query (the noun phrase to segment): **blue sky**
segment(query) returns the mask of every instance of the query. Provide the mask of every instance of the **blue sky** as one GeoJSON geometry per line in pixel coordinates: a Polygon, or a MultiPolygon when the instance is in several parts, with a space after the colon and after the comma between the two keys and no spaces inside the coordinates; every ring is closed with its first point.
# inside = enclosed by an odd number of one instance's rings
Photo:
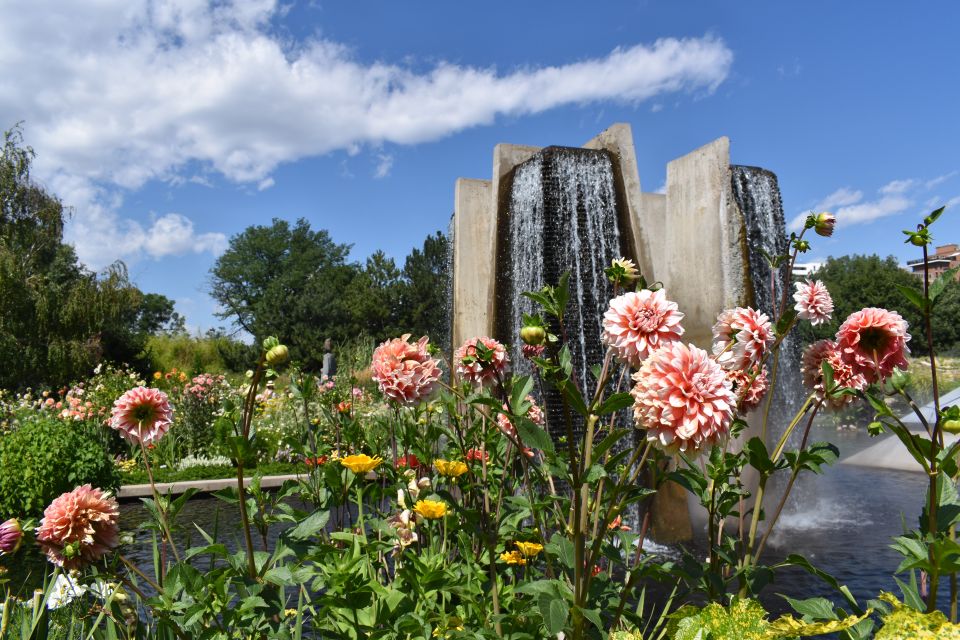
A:
{"type": "Polygon", "coordinates": [[[193,329],[222,324],[207,293],[209,269],[232,235],[273,218],[306,218],[352,248],[358,261],[380,247],[401,263],[409,250],[449,221],[456,177],[489,178],[494,143],[579,145],[615,121],[633,127],[643,190],[662,188],[666,162],[724,134],[731,138],[733,162],[762,166],[778,173],[788,218],[826,207],[841,218],[835,238],[816,243],[810,259],[856,252],[913,257],[898,234],[937,204],[955,203],[934,234],[940,242],[960,242],[959,4],[955,3],[587,2],[233,2],[114,0],[85,3],[17,1],[0,4],[0,123],[24,122],[25,138],[36,150],[35,176],[75,210],[66,235],[92,269],[122,258],[139,287],[173,297],[193,329]]]}

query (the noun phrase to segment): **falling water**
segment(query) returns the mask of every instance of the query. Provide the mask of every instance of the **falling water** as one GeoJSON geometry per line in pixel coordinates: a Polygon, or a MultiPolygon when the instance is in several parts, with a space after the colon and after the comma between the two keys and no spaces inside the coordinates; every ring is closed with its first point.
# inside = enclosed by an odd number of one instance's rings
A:
{"type": "MultiPolygon", "coordinates": [[[[538,313],[537,305],[520,294],[525,291],[537,291],[546,284],[556,284],[561,274],[570,270],[570,301],[565,313],[566,337],[571,352],[576,382],[585,395],[592,393],[594,384],[588,369],[602,362],[604,350],[600,340],[601,318],[612,295],[612,288],[603,271],[622,252],[613,164],[607,151],[549,147],[517,167],[502,214],[498,258],[497,334],[500,339],[512,345],[511,355],[516,373],[531,373],[531,366],[522,356],[519,338],[523,313],[538,313]]],[[[551,425],[560,424],[560,405],[547,395],[547,417],[551,425]]]]}
{"type": "MultiPolygon", "coordinates": [[[[785,264],[774,274],[764,254],[771,256],[786,255],[789,250],[782,204],[777,179],[774,173],[755,167],[731,166],[734,197],[745,218],[747,247],[749,256],[750,276],[756,307],[772,319],[778,315],[785,289],[787,289],[787,310],[793,306],[790,295],[791,277],[785,264]]],[[[799,407],[803,398],[799,371],[800,345],[794,330],[781,345],[771,416],[772,434],[778,436],[799,407]]]]}

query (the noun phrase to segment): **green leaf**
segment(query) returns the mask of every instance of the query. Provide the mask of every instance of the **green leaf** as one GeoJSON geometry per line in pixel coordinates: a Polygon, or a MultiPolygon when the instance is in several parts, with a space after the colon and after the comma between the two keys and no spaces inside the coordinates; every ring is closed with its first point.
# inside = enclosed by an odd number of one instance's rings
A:
{"type": "Polygon", "coordinates": [[[856,614],[861,615],[865,613],[851,593],[848,587],[839,583],[837,579],[828,573],[813,566],[807,559],[800,555],[796,554],[789,554],[784,562],[778,564],[777,567],[796,566],[819,578],[838,591],[844,597],[851,608],[856,614]]]}
{"type": "Polygon", "coordinates": [[[286,538],[296,540],[304,540],[315,535],[324,529],[329,519],[329,511],[325,510],[315,512],[300,522],[294,527],[285,533],[286,538]]]}
{"type": "Polygon", "coordinates": [[[532,447],[547,452],[554,452],[554,447],[553,440],[545,430],[525,417],[516,417],[512,421],[517,429],[520,441],[526,446],[532,447]]]}
{"type": "Polygon", "coordinates": [[[633,404],[633,396],[627,392],[620,392],[612,395],[605,400],[595,412],[596,415],[604,415],[612,413],[630,406],[633,404]]]}
{"type": "Polygon", "coordinates": [[[775,464],[771,459],[764,443],[760,437],[754,437],[747,442],[744,448],[747,453],[750,465],[759,471],[762,476],[767,476],[775,470],[775,464]]]}
{"type": "Polygon", "coordinates": [[[912,288],[902,285],[897,284],[895,286],[900,293],[914,306],[920,311],[924,311],[927,307],[927,302],[922,293],[912,288]]]}
{"type": "Polygon", "coordinates": [[[534,383],[531,376],[522,376],[513,379],[510,406],[512,411],[517,415],[524,415],[529,407],[525,397],[532,391],[534,383]]]}
{"type": "Polygon", "coordinates": [[[930,284],[929,291],[929,297],[932,305],[937,299],[943,292],[948,285],[956,279],[956,275],[960,270],[960,265],[958,265],[945,271],[930,284]]]}
{"type": "Polygon", "coordinates": [[[946,207],[944,206],[939,208],[932,212],[924,218],[924,225],[929,227],[931,225],[942,215],[946,207]]]}
{"type": "Polygon", "coordinates": [[[538,599],[539,607],[548,633],[553,636],[563,631],[569,614],[569,606],[566,601],[557,595],[549,594],[542,594],[538,599]]]}
{"type": "Polygon", "coordinates": [[[797,600],[781,594],[781,595],[790,605],[796,612],[807,618],[814,620],[835,620],[839,619],[834,610],[833,603],[825,598],[820,597],[816,597],[803,600],[797,600]]]}

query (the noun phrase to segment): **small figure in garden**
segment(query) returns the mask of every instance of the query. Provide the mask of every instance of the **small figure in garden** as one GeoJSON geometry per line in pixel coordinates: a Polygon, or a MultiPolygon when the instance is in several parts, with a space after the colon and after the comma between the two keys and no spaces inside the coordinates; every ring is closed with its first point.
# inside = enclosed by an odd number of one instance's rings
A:
{"type": "Polygon", "coordinates": [[[324,351],[321,374],[322,378],[330,379],[334,377],[337,369],[336,358],[332,350],[332,340],[328,337],[324,342],[323,347],[324,351]]]}

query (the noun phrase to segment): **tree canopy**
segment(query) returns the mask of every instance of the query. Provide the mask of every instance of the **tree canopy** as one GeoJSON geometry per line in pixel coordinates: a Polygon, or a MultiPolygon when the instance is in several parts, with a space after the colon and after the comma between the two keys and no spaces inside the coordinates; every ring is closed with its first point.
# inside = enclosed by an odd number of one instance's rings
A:
{"type": "Polygon", "coordinates": [[[350,341],[360,336],[369,336],[379,341],[401,333],[428,334],[441,343],[446,333],[446,305],[447,239],[439,233],[427,237],[421,250],[415,247],[400,270],[394,260],[381,251],[375,252],[362,263],[347,261],[351,245],[335,243],[326,230],[313,230],[305,219],[299,219],[294,224],[275,218],[269,226],[252,226],[232,238],[228,248],[211,270],[211,296],[223,307],[219,317],[230,320],[259,340],[274,334],[289,346],[293,357],[308,367],[319,367],[322,357],[324,340],[329,337],[338,342],[350,341]]]}
{"type": "Polygon", "coordinates": [[[72,247],[62,242],[66,215],[61,201],[31,179],[30,170],[34,155],[31,148],[24,145],[20,127],[5,132],[0,160],[0,339],[0,355],[5,365],[0,371],[0,387],[9,388],[63,384],[87,374],[103,358],[137,365],[148,333],[183,322],[173,311],[173,302],[157,294],[144,294],[130,282],[125,266],[119,261],[98,275],[81,266],[72,247]]]}

